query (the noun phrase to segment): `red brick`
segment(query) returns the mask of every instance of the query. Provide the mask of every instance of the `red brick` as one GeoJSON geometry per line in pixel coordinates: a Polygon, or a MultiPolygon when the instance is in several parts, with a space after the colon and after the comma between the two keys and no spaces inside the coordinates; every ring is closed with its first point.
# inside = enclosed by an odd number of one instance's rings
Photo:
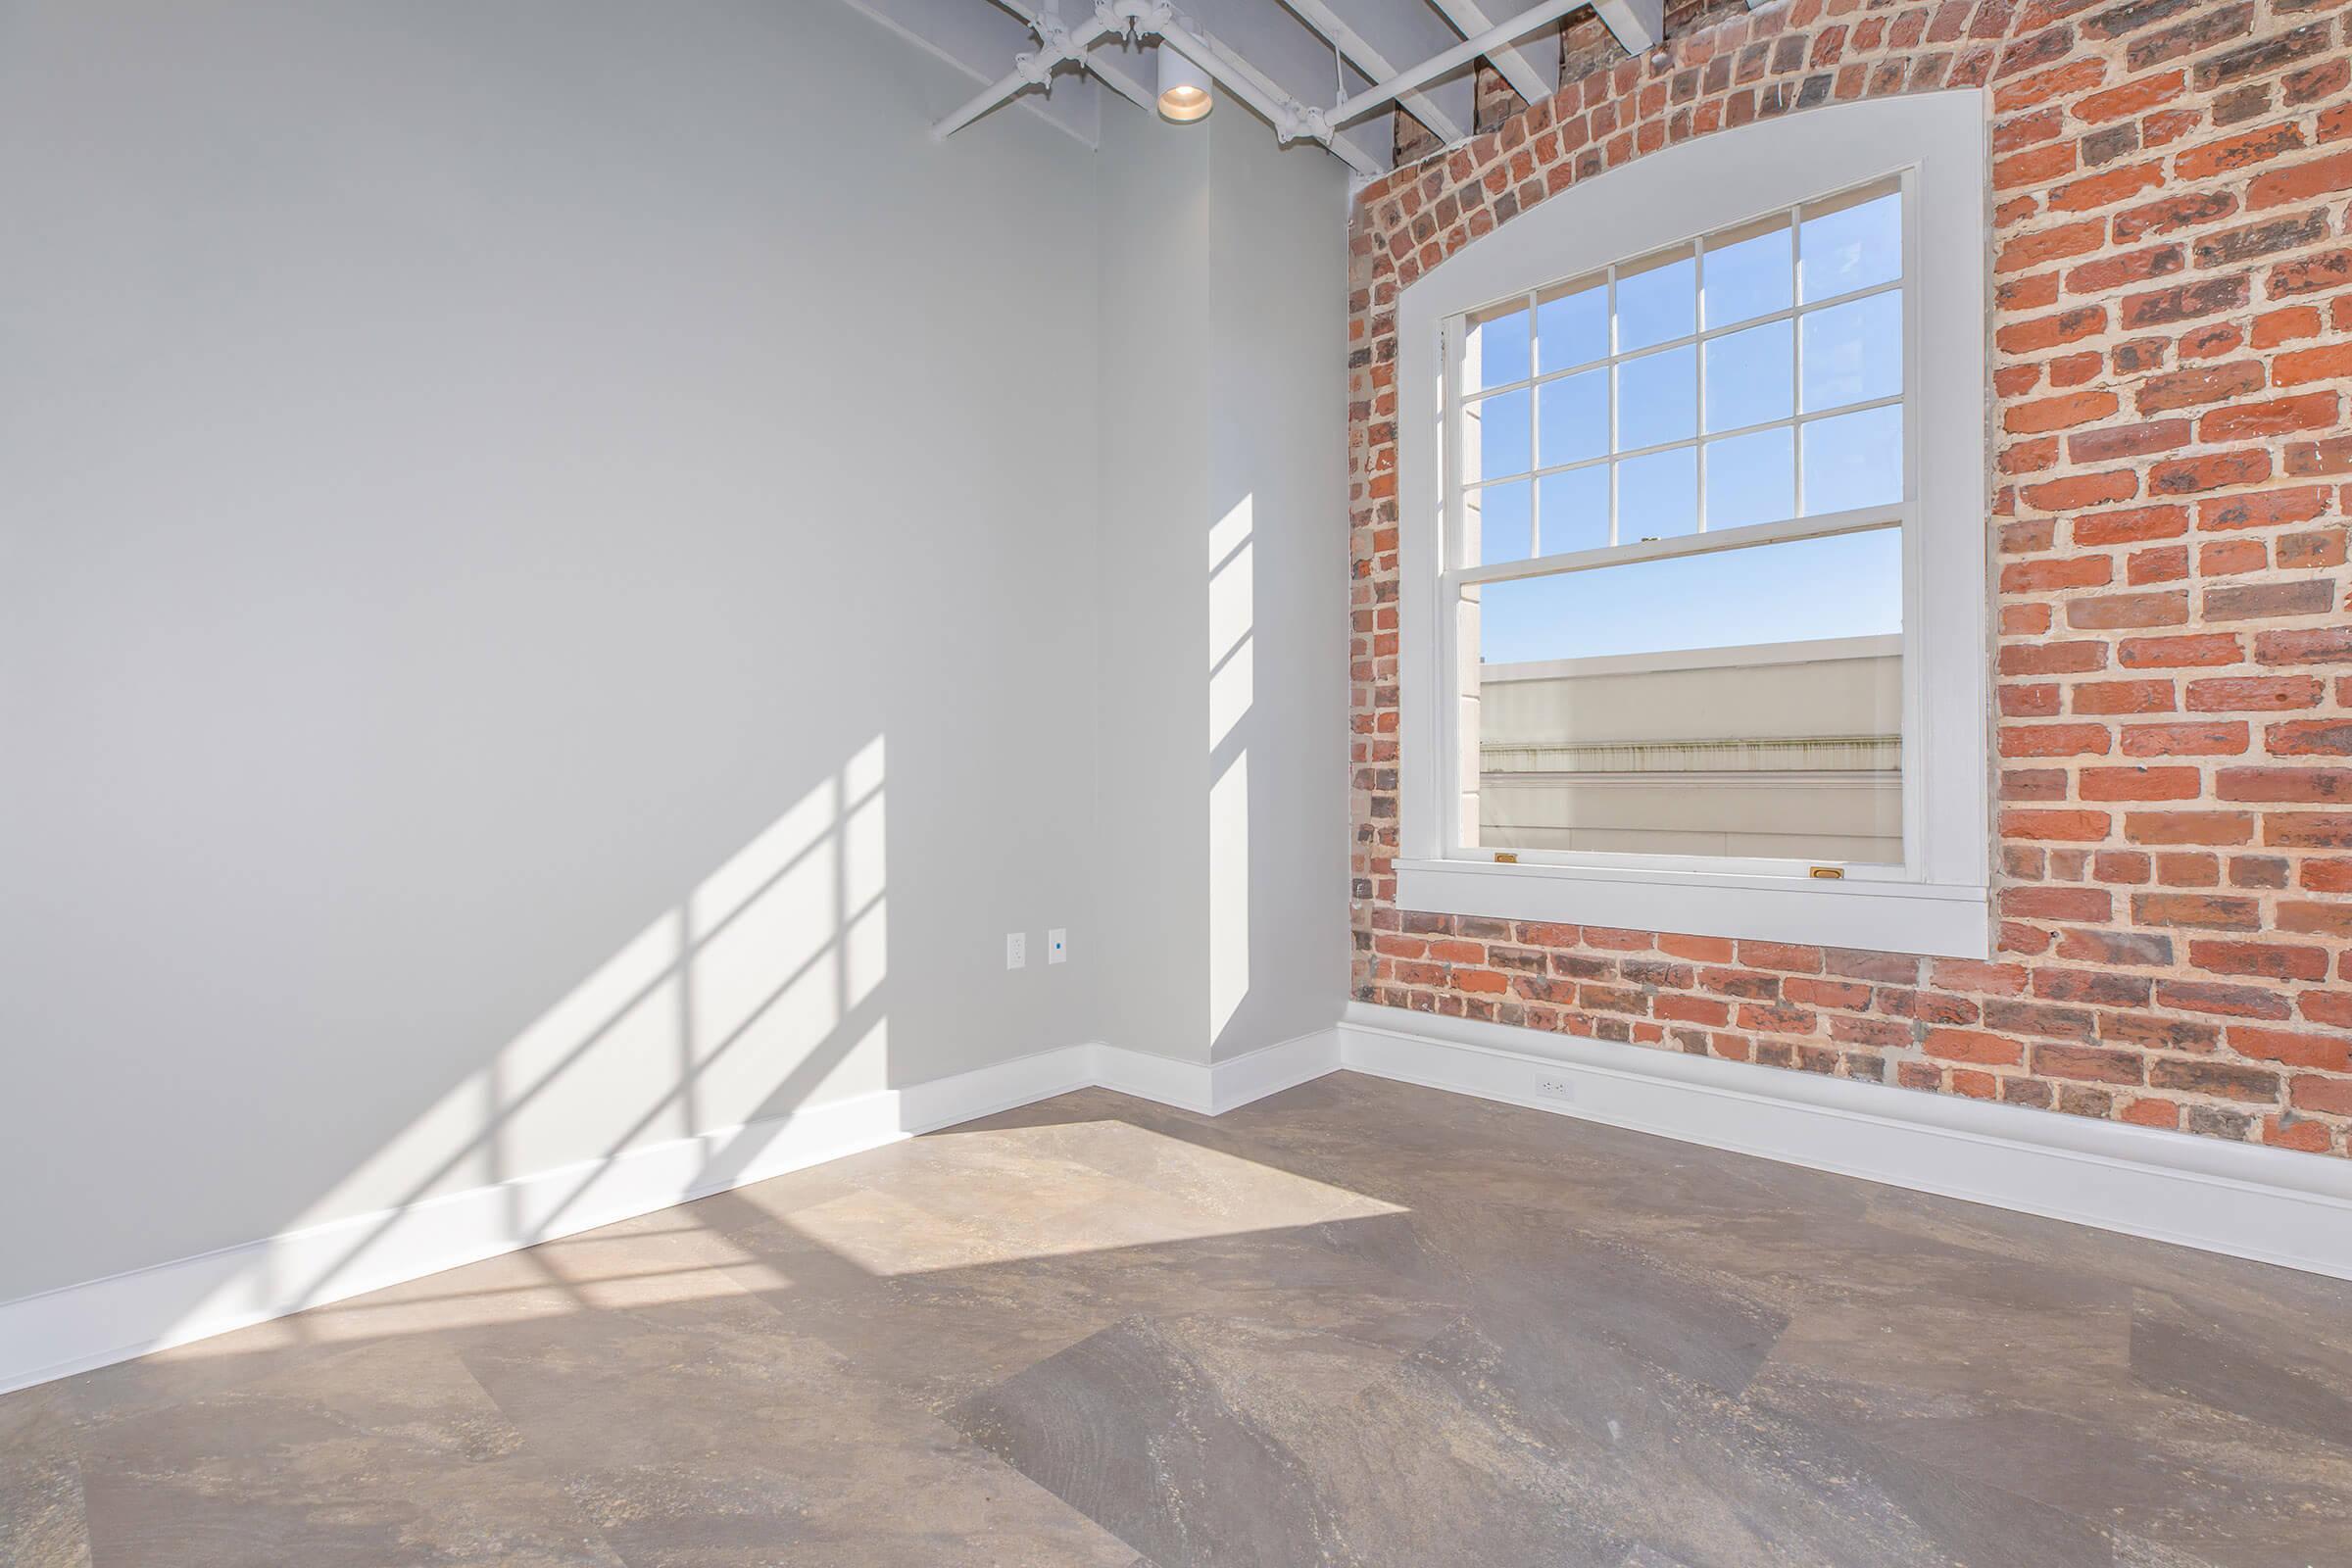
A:
{"type": "Polygon", "coordinates": [[[2337,421],[2341,399],[2332,390],[2256,404],[2236,404],[2204,416],[2198,425],[2198,439],[2208,443],[2224,443],[2277,435],[2304,429],[2332,427],[2337,421]]]}
{"type": "Polygon", "coordinates": [[[2082,810],[2056,810],[2011,809],[2000,813],[1999,831],[2005,838],[2072,842],[2094,842],[2106,838],[2112,821],[2108,813],[2082,810]]]}
{"type": "Polygon", "coordinates": [[[2238,398],[2261,389],[2266,381],[2262,363],[2247,359],[2151,377],[2141,384],[2134,397],[2135,405],[2143,415],[2238,398]]]}
{"type": "Polygon", "coordinates": [[[2278,355],[2270,363],[2273,384],[2283,387],[2318,381],[2352,377],[2352,344],[2332,344],[2278,355]]]}
{"type": "Polygon", "coordinates": [[[2134,845],[2230,845],[2250,843],[2253,837],[2255,820],[2249,813],[2213,811],[2128,812],[2124,826],[2124,838],[2134,845]]]}
{"type": "Polygon", "coordinates": [[[2285,665],[2315,663],[2352,663],[2352,625],[2306,629],[2267,631],[2258,634],[2255,645],[2255,662],[2268,665],[2285,665]]]}
{"type": "Polygon", "coordinates": [[[2093,547],[2139,543],[2178,537],[2187,531],[2189,514],[2184,507],[2171,504],[2090,514],[2074,519],[2071,537],[2078,546],[2093,547]]]}
{"type": "Polygon", "coordinates": [[[2275,1072],[2222,1061],[2167,1059],[2159,1058],[2148,1063],[2148,1083],[2151,1087],[2210,1095],[2249,1102],[2273,1102],[2278,1099],[2279,1079],[2275,1072]]]}
{"type": "Polygon", "coordinates": [[[2173,681],[2152,679],[2075,683],[2070,689],[2071,710],[2078,714],[2123,714],[2172,711],[2177,707],[2173,681]]]}
{"type": "Polygon", "coordinates": [[[2175,177],[2182,181],[2193,181],[2242,170],[2305,146],[2301,132],[2291,122],[2232,134],[2176,154],[2174,161],[2175,177]]]}
{"type": "Polygon", "coordinates": [[[2352,756],[2352,717],[2310,720],[2296,720],[2274,723],[2265,728],[2266,747],[2275,756],[2352,756]]]}
{"type": "Polygon", "coordinates": [[[2352,1071],[2352,1034],[2318,1035],[2267,1029],[2245,1025],[2231,1025],[2225,1031],[2230,1047],[2241,1054],[2276,1061],[2288,1066],[2338,1072],[2352,1071]]]}
{"type": "Polygon", "coordinates": [[[2005,888],[1998,897],[2002,914],[2014,918],[2094,923],[2108,920],[2112,914],[2112,897],[2104,888],[2030,887],[2005,888]]]}
{"type": "Polygon", "coordinates": [[[2352,939],[2352,903],[2288,900],[2281,899],[2278,905],[2277,927],[2280,932],[2320,936],[2337,939],[2352,939]]]}
{"type": "Polygon", "coordinates": [[[2249,725],[2241,721],[2211,721],[2198,723],[2128,725],[2122,729],[2120,750],[2125,756],[2147,757],[2236,755],[2246,751],[2250,738],[2249,725]]]}
{"type": "MultiPolygon", "coordinates": [[[[2200,770],[2193,766],[2144,767],[2084,767],[2078,778],[2081,798],[2086,801],[2177,801],[2197,799],[2202,790],[2200,770]]],[[[2103,831],[2098,836],[2104,836],[2105,814],[2099,813],[2103,831]]]]}
{"type": "Polygon", "coordinates": [[[2261,922],[2261,907],[2258,900],[2221,895],[2151,893],[2132,896],[2132,920],[2140,925],[2245,931],[2257,930],[2261,922]]]}
{"type": "Polygon", "coordinates": [[[2193,680],[2186,685],[2186,706],[2192,711],[2239,711],[2295,710],[2316,706],[2325,691],[2324,683],[2315,678],[2302,676],[2246,676],[2242,677],[2215,677],[2193,680]]]}
{"type": "Polygon", "coordinates": [[[2088,724],[2049,724],[2045,725],[2003,725],[1999,731],[1999,752],[2004,757],[2036,757],[2082,755],[2105,755],[2111,747],[2110,731],[2104,726],[2088,724]]]}
{"type": "Polygon", "coordinates": [[[2212,973],[2252,976],[2279,980],[2325,980],[2328,969],[2328,955],[2325,949],[2285,944],[2215,940],[2190,943],[2189,962],[2212,973]]]}
{"type": "Polygon", "coordinates": [[[1930,1029],[1919,1046],[1926,1054],[1944,1059],[1990,1065],[2017,1065],[2024,1059],[2024,1047],[2018,1041],[1978,1031],[1949,1028],[1930,1029]]]}
{"type": "Polygon", "coordinates": [[[2080,1045],[2037,1044],[2033,1051],[2033,1071],[2043,1076],[2136,1085],[2142,1081],[2144,1057],[2135,1053],[2080,1045]]]}

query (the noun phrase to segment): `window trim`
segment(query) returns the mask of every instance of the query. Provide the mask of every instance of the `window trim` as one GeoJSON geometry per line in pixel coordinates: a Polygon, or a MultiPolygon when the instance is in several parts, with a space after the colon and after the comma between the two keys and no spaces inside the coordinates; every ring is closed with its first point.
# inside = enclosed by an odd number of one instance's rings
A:
{"type": "MultiPolygon", "coordinates": [[[[1964,89],[1815,109],[1681,143],[1584,183],[1515,218],[1418,277],[1397,296],[1399,570],[1399,829],[1396,903],[1415,909],[1982,957],[1989,955],[1990,795],[1986,133],[1983,93],[1964,89]],[[1841,880],[1813,880],[1790,863],[1760,872],[1754,862],[1530,850],[1514,864],[1457,845],[1460,786],[1449,680],[1453,658],[1444,591],[1462,581],[1537,575],[1571,562],[1572,555],[1447,571],[1440,557],[1445,482],[1446,323],[1473,312],[1740,221],[1895,175],[1905,181],[1905,308],[1915,348],[1905,362],[1907,478],[1902,508],[1871,508],[1871,518],[1904,517],[1904,865],[1850,868],[1841,880]]],[[[1721,548],[1729,537],[1835,532],[1819,517],[1662,539],[1653,547],[1608,547],[1610,564],[1721,548]]]]}

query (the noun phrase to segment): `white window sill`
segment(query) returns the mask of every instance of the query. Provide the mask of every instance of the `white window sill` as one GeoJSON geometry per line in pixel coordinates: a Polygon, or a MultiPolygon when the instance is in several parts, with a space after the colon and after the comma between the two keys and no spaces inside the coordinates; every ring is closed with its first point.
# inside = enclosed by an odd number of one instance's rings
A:
{"type": "Polygon", "coordinates": [[[1852,880],[1835,881],[1727,873],[1677,872],[1458,860],[1398,860],[1396,906],[1402,909],[1979,959],[1990,957],[1990,902],[1986,888],[1972,885],[1852,880]]]}

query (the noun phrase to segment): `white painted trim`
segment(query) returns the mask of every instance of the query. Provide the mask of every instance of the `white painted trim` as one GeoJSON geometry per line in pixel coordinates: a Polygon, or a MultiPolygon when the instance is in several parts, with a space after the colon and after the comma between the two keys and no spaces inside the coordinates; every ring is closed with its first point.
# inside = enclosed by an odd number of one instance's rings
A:
{"type": "Polygon", "coordinates": [[[1679,873],[1631,864],[1631,854],[1591,858],[1619,863],[1575,865],[1536,861],[1537,851],[1523,851],[1519,863],[1402,859],[1395,862],[1398,907],[1419,911],[1749,939],[1761,936],[1800,944],[1979,959],[1991,956],[1989,894],[1983,886],[1878,880],[1857,873],[1826,885],[1839,890],[1836,897],[1821,897],[1819,884],[1785,876],[1739,873],[1679,873]]]}
{"type": "Polygon", "coordinates": [[[1076,1045],[912,1086],[851,1097],[756,1123],[642,1146],[615,1154],[343,1219],[0,1303],[0,1392],[167,1348],[586,1230],[1077,1089],[1097,1081],[1096,1046],[1076,1045]]]}
{"type": "Polygon", "coordinates": [[[1328,1028],[1209,1065],[1090,1043],[1045,1052],[954,1076],[818,1104],[782,1117],[631,1149],[623,1152],[331,1222],[0,1303],[0,1393],[245,1327],[1098,1084],[1211,1116],[1331,1071],[1338,1065],[1338,1034],[1328,1028]]]}
{"type": "Polygon", "coordinates": [[[1209,1064],[1097,1044],[1071,1046],[898,1090],[877,1091],[758,1123],[665,1143],[0,1303],[0,1393],[220,1334],[1094,1085],[1213,1116],[1341,1068],[1571,1115],[1710,1147],[2352,1280],[2352,1162],[1779,1069],[1350,1003],[1341,1024],[1209,1064]]]}
{"type": "Polygon", "coordinates": [[[1150,1053],[1105,1046],[1095,1046],[1096,1083],[1101,1087],[1152,1100],[1206,1115],[1216,1115],[1335,1070],[1340,1062],[1337,1031],[1324,1029],[1213,1063],[1187,1062],[1150,1053]]]}
{"type": "MultiPolygon", "coordinates": [[[[1981,906],[1991,868],[1986,383],[1987,325],[1984,94],[1968,89],[1818,108],[1679,144],[1576,186],[1449,256],[1401,290],[1396,306],[1399,411],[1398,906],[1409,908],[1799,941],[1807,930],[1866,928],[1873,908],[1898,921],[1882,936],[1839,944],[1981,958],[1990,945],[1990,917],[1959,921],[1954,900],[1892,900],[1889,881],[1971,890],[1981,906]],[[1908,496],[1918,521],[1905,529],[1905,864],[1894,872],[1847,865],[1843,879],[1812,879],[1804,862],[1781,862],[1777,887],[1756,887],[1743,861],[1686,857],[1678,869],[1628,857],[1591,857],[1599,876],[1562,876],[1552,852],[1525,853],[1503,872],[1516,891],[1483,908],[1464,906],[1471,894],[1503,891],[1491,855],[1457,845],[1464,780],[1451,733],[1458,720],[1455,641],[1443,591],[1447,574],[1440,556],[1440,521],[1446,502],[1445,324],[1489,304],[1649,253],[1750,213],[1769,213],[1893,175],[1907,181],[1905,269],[1908,496]],[[1615,873],[1642,891],[1615,909],[1592,904],[1615,873]]],[[[1567,557],[1508,569],[1555,570],[1567,557]]]]}
{"type": "Polygon", "coordinates": [[[1564,1114],[1779,1161],[2339,1278],[2352,1279],[2352,1162],[2116,1122],[1469,1020],[1358,1004],[1348,1004],[1340,1029],[1342,1065],[1348,1070],[1564,1114]]]}

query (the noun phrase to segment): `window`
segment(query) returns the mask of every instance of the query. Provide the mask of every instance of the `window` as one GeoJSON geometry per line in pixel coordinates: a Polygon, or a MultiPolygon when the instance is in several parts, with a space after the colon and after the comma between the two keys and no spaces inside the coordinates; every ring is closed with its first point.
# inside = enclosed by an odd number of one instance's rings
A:
{"type": "Polygon", "coordinates": [[[1982,105],[1973,93],[1818,110],[1666,149],[1526,213],[1415,281],[1399,299],[1404,606],[1400,696],[1405,803],[1398,898],[1406,907],[1976,956],[1986,950],[1984,253],[1982,105]]]}

